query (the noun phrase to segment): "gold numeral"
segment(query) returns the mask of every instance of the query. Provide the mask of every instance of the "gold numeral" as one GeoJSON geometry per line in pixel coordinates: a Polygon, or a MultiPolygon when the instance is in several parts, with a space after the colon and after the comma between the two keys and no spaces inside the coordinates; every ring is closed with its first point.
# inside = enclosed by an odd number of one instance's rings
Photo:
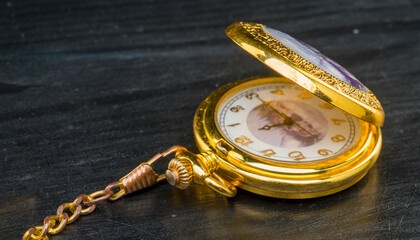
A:
{"type": "Polygon", "coordinates": [[[307,158],[299,151],[294,151],[292,152],[291,152],[287,155],[291,158],[295,160],[299,160],[307,158]]]}
{"type": "Polygon", "coordinates": [[[340,135],[335,135],[337,136],[331,137],[331,138],[333,142],[340,142],[346,140],[344,136],[340,135]]]}
{"type": "Polygon", "coordinates": [[[334,106],[326,102],[323,102],[325,103],[318,105],[322,108],[328,109],[332,109],[333,107],[334,106]]]}
{"type": "Polygon", "coordinates": [[[284,95],[284,92],[280,89],[276,89],[278,90],[271,91],[271,93],[279,95],[284,95]]]}
{"type": "Polygon", "coordinates": [[[308,92],[303,92],[299,95],[298,96],[299,98],[304,99],[311,99],[312,97],[312,95],[308,92]]]}
{"type": "Polygon", "coordinates": [[[334,124],[337,125],[341,125],[341,122],[346,122],[346,120],[342,119],[335,119],[333,118],[331,119],[334,124]]]}
{"type": "Polygon", "coordinates": [[[228,125],[226,126],[233,127],[241,124],[239,123],[235,123],[233,124],[228,125]]]}
{"type": "Polygon", "coordinates": [[[248,138],[247,137],[242,135],[242,136],[235,139],[235,143],[236,142],[245,146],[246,146],[251,143],[254,142],[248,138]]]}
{"type": "Polygon", "coordinates": [[[232,107],[229,109],[233,112],[240,112],[238,111],[243,110],[245,109],[241,106],[239,105],[232,107]]]}
{"type": "Polygon", "coordinates": [[[253,97],[259,98],[258,97],[260,96],[256,93],[249,93],[244,96],[248,99],[253,99],[253,97]]]}
{"type": "Polygon", "coordinates": [[[271,155],[277,154],[271,149],[266,149],[268,150],[264,150],[260,152],[264,154],[263,155],[267,157],[271,157],[271,155]]]}
{"type": "Polygon", "coordinates": [[[318,151],[318,155],[319,154],[322,156],[327,156],[331,153],[333,153],[333,151],[326,149],[319,149],[318,151]]]}

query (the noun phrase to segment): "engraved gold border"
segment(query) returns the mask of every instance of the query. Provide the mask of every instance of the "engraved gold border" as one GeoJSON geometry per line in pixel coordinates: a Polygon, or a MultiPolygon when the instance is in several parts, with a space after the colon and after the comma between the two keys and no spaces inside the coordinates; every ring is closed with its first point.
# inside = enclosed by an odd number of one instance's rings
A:
{"type": "Polygon", "coordinates": [[[261,24],[252,24],[248,23],[240,22],[244,29],[248,31],[255,38],[263,43],[274,51],[282,56],[300,68],[315,76],[319,79],[333,87],[337,90],[369,106],[379,110],[383,110],[381,104],[373,93],[369,89],[369,92],[365,92],[356,88],[349,84],[340,80],[308,61],[298,54],[280,42],[264,30],[261,24]]]}
{"type": "Polygon", "coordinates": [[[307,90],[316,96],[354,116],[376,126],[383,126],[385,114],[379,102],[371,91],[365,92],[350,85],[342,81],[308,61],[284,45],[264,30],[263,25],[255,23],[248,23],[238,22],[232,24],[226,28],[225,32],[234,42],[253,56],[274,70],[307,90]]]}

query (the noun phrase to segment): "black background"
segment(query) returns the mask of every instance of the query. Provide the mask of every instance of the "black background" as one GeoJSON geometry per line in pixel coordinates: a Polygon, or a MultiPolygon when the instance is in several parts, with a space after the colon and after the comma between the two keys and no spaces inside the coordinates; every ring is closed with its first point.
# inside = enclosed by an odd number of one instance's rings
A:
{"type": "MultiPolygon", "coordinates": [[[[113,203],[103,201],[91,215],[81,217],[53,239],[364,239],[420,238],[419,136],[420,104],[420,6],[419,1],[378,0],[374,1],[177,1],[0,1],[0,50],[0,239],[19,239],[29,227],[42,224],[43,217],[53,214],[62,202],[69,202],[82,193],[89,193],[101,189],[156,153],[176,144],[196,151],[192,128],[193,115],[200,102],[211,92],[226,83],[252,76],[276,74],[234,44],[224,33],[225,27],[236,21],[255,21],[282,30],[314,46],[350,70],[374,92],[385,108],[386,120],[383,129],[383,149],[377,163],[365,178],[349,189],[327,197],[305,200],[286,200],[264,197],[240,190],[235,198],[227,199],[202,186],[182,191],[164,184],[133,194],[113,203]]],[[[161,163],[157,170],[163,171],[165,164],[161,163]]]]}

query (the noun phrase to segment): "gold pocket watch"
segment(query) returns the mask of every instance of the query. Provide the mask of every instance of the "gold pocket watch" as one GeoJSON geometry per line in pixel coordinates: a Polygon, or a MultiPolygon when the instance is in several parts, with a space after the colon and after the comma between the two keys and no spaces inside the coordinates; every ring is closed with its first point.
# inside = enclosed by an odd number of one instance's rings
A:
{"type": "Polygon", "coordinates": [[[73,202],[60,204],[56,215],[45,217],[43,225],[31,228],[25,233],[23,239],[47,239],[47,233],[54,234],[61,232],[66,225],[76,220],[79,216],[91,213],[95,208],[97,203],[104,200],[116,200],[127,194],[155,184],[166,179],[170,184],[182,189],[188,188],[193,182],[206,185],[217,192],[229,197],[235,196],[237,187],[262,195],[274,197],[295,199],[320,197],[346,189],[360,180],[374,164],[379,155],[382,143],[381,127],[384,121],[384,111],[374,94],[345,69],[312,47],[282,32],[272,29],[260,24],[239,22],[231,25],[226,29],[227,35],[238,45],[282,76],[270,77],[254,77],[230,83],[216,90],[203,101],[196,112],[193,124],[195,139],[201,153],[195,154],[180,146],[175,146],[143,163],[120,180],[110,184],[103,190],[78,196],[73,202]],[[151,167],[154,162],[173,154],[173,158],[169,163],[167,172],[158,176],[151,167]]]}

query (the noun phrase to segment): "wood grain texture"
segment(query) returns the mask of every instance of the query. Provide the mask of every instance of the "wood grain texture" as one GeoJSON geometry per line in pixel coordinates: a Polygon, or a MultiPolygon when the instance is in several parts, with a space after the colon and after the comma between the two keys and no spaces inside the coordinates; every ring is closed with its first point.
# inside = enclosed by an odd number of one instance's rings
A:
{"type": "Polygon", "coordinates": [[[383,149],[378,162],[364,179],[350,189],[328,197],[306,200],[283,200],[259,196],[240,190],[235,199],[227,199],[200,185],[184,192],[163,184],[111,203],[103,202],[94,213],[80,218],[52,239],[355,239],[420,239],[420,70],[420,5],[418,1],[375,0],[371,1],[198,1],[0,1],[0,239],[19,239],[29,227],[41,224],[44,217],[54,213],[59,204],[71,201],[81,193],[89,193],[104,187],[156,153],[176,144],[196,150],[191,126],[195,109],[207,95],[221,85],[250,76],[276,74],[235,45],[224,33],[224,28],[234,21],[256,21],[284,31],[314,46],[347,68],[373,90],[385,109],[386,116],[383,149]]]}

